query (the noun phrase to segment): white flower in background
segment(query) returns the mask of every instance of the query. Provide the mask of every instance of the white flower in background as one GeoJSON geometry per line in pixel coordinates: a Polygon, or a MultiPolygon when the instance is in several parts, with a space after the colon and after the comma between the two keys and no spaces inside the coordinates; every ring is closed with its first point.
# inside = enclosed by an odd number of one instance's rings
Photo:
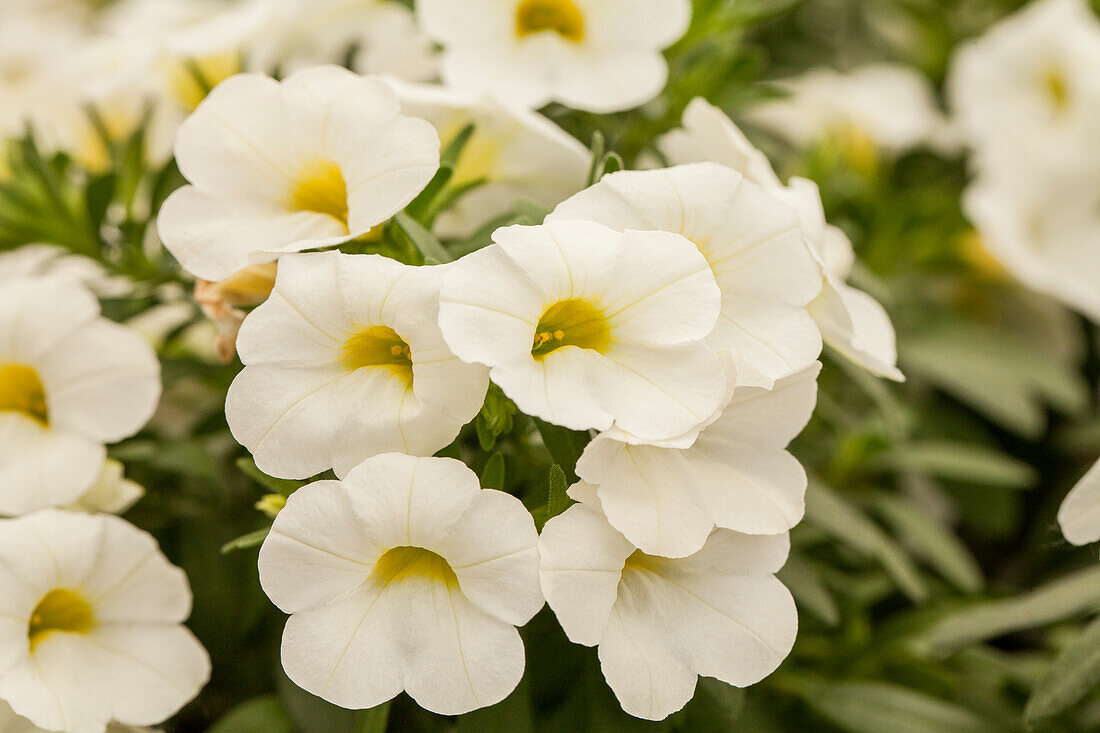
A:
{"type": "Polygon", "coordinates": [[[153,537],[116,517],[45,510],[21,518],[0,521],[0,659],[0,696],[16,713],[43,728],[74,733],[102,733],[111,720],[128,725],[153,725],[165,720],[196,695],[209,677],[211,661],[198,640],[182,624],[191,610],[191,595],[185,575],[162,555],[153,537]]]}
{"type": "Polygon", "coordinates": [[[246,318],[238,338],[238,351],[246,367],[232,383],[226,401],[226,415],[234,437],[252,452],[259,468],[270,475],[303,479],[332,467],[340,477],[368,456],[391,451],[428,456],[447,446],[481,409],[488,383],[486,368],[464,363],[448,350],[437,323],[439,288],[447,266],[413,267],[376,255],[348,255],[330,252],[290,256],[280,260],[275,287],[267,301],[246,318]]]}
{"type": "Polygon", "coordinates": [[[688,558],[670,559],[643,554],[621,536],[597,510],[577,504],[545,524],[539,543],[541,585],[547,601],[571,642],[597,647],[603,674],[626,713],[638,717],[658,721],[683,707],[693,696],[698,675],[709,676],[739,687],[752,685],[772,673],[792,649],[797,630],[797,613],[791,594],[773,574],[785,563],[790,544],[787,534],[751,536],[720,529],[711,534],[702,550],[688,558]]]}
{"type": "Polygon", "coordinates": [[[1077,546],[1100,541],[1100,462],[1092,467],[1064,499],[1057,516],[1059,524],[1066,539],[1077,546]]]}
{"type": "Polygon", "coordinates": [[[658,146],[672,165],[711,161],[730,167],[790,205],[799,216],[805,240],[824,270],[825,282],[820,294],[808,307],[826,342],[853,361],[881,376],[901,381],[905,378],[897,368],[896,336],[888,314],[871,296],[845,284],[855,262],[851,243],[841,230],[827,224],[816,183],[804,178],[793,178],[784,187],[765,155],[755,148],[737,126],[720,109],[697,97],[685,109],[681,129],[673,130],[658,140],[658,146]]]}
{"type": "Polygon", "coordinates": [[[844,73],[826,68],[813,69],[801,76],[777,81],[776,86],[788,96],[757,105],[746,113],[746,119],[782,137],[797,146],[807,146],[823,140],[835,140],[857,154],[866,153],[873,156],[875,147],[895,155],[925,144],[947,150],[953,145],[946,120],[938,107],[931,82],[916,69],[901,65],[873,64],[844,73]]]}
{"type": "Polygon", "coordinates": [[[408,204],[431,178],[438,166],[439,140],[430,123],[401,116],[394,92],[378,79],[358,76],[339,67],[325,66],[300,71],[281,82],[255,74],[236,75],[219,85],[181,126],[175,150],[180,170],[192,184],[178,190],[164,203],[158,221],[159,236],[185,269],[206,280],[219,280],[251,264],[273,261],[282,253],[337,244],[362,236],[408,204]]]}
{"type": "Polygon", "coordinates": [[[0,514],[17,515],[44,507],[71,504],[92,487],[106,460],[104,444],[118,441],[136,433],[151,418],[160,394],[159,364],[151,347],[137,332],[100,317],[97,299],[74,282],[59,278],[7,280],[0,289],[0,514]]]}
{"type": "MultiPolygon", "coordinates": [[[[16,715],[6,703],[0,700],[0,733],[53,733],[35,725],[25,718],[16,715]]],[[[140,728],[132,726],[110,723],[106,729],[107,733],[160,733],[149,728],[140,728]]]]}
{"type": "Polygon", "coordinates": [[[95,513],[123,514],[145,495],[145,489],[141,485],[124,477],[124,465],[109,457],[105,462],[99,476],[91,488],[67,509],[95,513]]]}
{"type": "Polygon", "coordinates": [[[282,662],[289,679],[313,694],[345,708],[371,708],[405,690],[422,708],[451,716],[498,703],[514,689],[524,672],[524,648],[515,626],[526,624],[544,604],[538,581],[537,534],[531,517],[520,501],[500,491],[480,489],[478,479],[463,463],[449,459],[387,454],[370,458],[350,472],[344,481],[320,481],[296,491],[278,514],[259,554],[260,581],[271,600],[290,616],[283,635],[282,662]]]}
{"type": "Polygon", "coordinates": [[[440,71],[447,86],[479,93],[491,93],[503,100],[533,108],[554,101],[579,109],[602,113],[624,110],[640,105],[657,96],[667,81],[668,69],[661,52],[685,34],[691,18],[690,0],[418,0],[417,13],[421,27],[444,47],[440,71]]]}
{"type": "Polygon", "coordinates": [[[947,88],[957,122],[969,145],[976,150],[978,170],[1014,177],[1031,169],[1071,170],[1100,165],[1100,149],[1095,143],[1100,134],[1100,24],[1086,0],[1043,0],[1034,2],[994,26],[982,36],[959,49],[952,63],[947,88]]]}
{"type": "Polygon", "coordinates": [[[404,113],[428,120],[435,126],[445,146],[468,124],[473,123],[475,128],[462,152],[450,182],[457,187],[483,180],[482,185],[466,193],[449,209],[440,215],[433,227],[443,237],[467,237],[494,217],[510,211],[518,198],[524,198],[549,208],[585,187],[591,155],[581,143],[539,113],[494,101],[490,98],[458,92],[440,86],[393,83],[404,113]]]}
{"type": "Polygon", "coordinates": [[[684,433],[714,413],[725,395],[726,377],[719,357],[702,341],[715,326],[721,296],[704,258],[692,244],[676,234],[664,232],[618,232],[588,221],[558,221],[541,226],[501,228],[493,234],[495,244],[461,258],[447,273],[441,292],[440,325],[449,346],[462,360],[490,365],[492,378],[523,412],[572,429],[607,429],[616,426],[643,439],[665,439],[684,433]]]}
{"type": "Polygon", "coordinates": [[[979,177],[964,193],[962,207],[981,235],[983,247],[1011,273],[1026,285],[1050,296],[1100,323],[1100,259],[1097,255],[1097,244],[1100,240],[1100,178],[1092,174],[1044,182],[1040,176],[1017,178],[979,177]]]}
{"type": "Polygon", "coordinates": [[[721,315],[707,342],[718,352],[728,352],[735,361],[739,385],[770,387],[775,381],[807,367],[817,359],[822,348],[821,335],[805,307],[822,291],[822,272],[805,242],[798,217],[790,207],[736,171],[713,163],[699,163],[649,171],[624,171],[607,175],[598,183],[560,204],[547,219],[547,223],[575,219],[598,222],[617,230],[649,230],[673,232],[689,239],[706,258],[722,293],[721,315]]]}
{"type": "Polygon", "coordinates": [[[807,478],[801,464],[784,448],[807,424],[816,402],[816,379],[820,364],[777,382],[772,390],[753,387],[736,388],[721,414],[701,431],[694,443],[685,448],[660,445],[631,445],[628,437],[612,431],[600,434],[586,447],[577,465],[577,474],[591,486],[577,485],[571,495],[578,500],[594,500],[609,522],[633,544],[648,554],[672,557],[690,556],[701,549],[715,526],[750,534],[778,534],[788,531],[802,519],[807,478]]]}
{"type": "Polygon", "coordinates": [[[35,243],[25,245],[0,254],[0,281],[12,278],[62,277],[75,281],[86,287],[99,296],[105,298],[124,297],[132,291],[133,283],[124,276],[111,274],[95,260],[84,256],[72,254],[64,248],[54,245],[35,243]]]}

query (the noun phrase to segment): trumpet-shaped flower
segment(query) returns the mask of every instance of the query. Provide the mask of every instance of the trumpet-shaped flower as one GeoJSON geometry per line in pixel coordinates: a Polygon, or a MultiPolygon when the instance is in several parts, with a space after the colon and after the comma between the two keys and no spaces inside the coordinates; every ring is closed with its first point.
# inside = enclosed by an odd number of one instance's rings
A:
{"type": "Polygon", "coordinates": [[[120,515],[124,513],[145,495],[145,489],[140,484],[124,477],[124,468],[123,464],[109,457],[105,462],[95,483],[67,509],[92,513],[107,513],[120,515]]]}
{"type": "Polygon", "coordinates": [[[393,83],[403,110],[408,114],[428,120],[435,126],[445,144],[467,125],[474,124],[474,131],[464,147],[451,179],[451,185],[462,186],[483,182],[466,193],[437,219],[433,230],[446,237],[462,237],[470,235],[492,218],[508,212],[520,197],[550,208],[585,186],[591,155],[578,141],[538,113],[498,102],[490,98],[467,94],[432,85],[393,83]]]}
{"type": "Polygon", "coordinates": [[[722,293],[720,318],[708,342],[717,352],[728,352],[736,363],[738,384],[770,387],[774,381],[810,366],[821,352],[821,335],[806,307],[822,290],[822,273],[804,239],[800,222],[793,209],[736,171],[713,163],[697,163],[659,170],[618,172],[604,177],[600,182],[563,202],[547,217],[547,222],[575,219],[594,221],[618,230],[648,230],[673,232],[689,239],[706,258],[722,293]]]}
{"type": "MultiPolygon", "coordinates": [[[[0,733],[54,733],[35,725],[25,718],[19,716],[4,702],[0,700],[0,733]]],[[[129,726],[115,723],[111,723],[106,729],[107,733],[158,733],[149,728],[129,726]]]]}
{"type": "Polygon", "coordinates": [[[571,642],[597,647],[603,674],[627,714],[657,721],[678,710],[691,699],[699,674],[741,687],[754,684],[773,672],[792,649],[797,629],[797,612],[791,595],[774,574],[786,561],[790,543],[786,534],[752,536],[721,529],[713,532],[700,552],[678,560],[644,554],[617,532],[597,510],[579,504],[547,522],[539,541],[540,578],[547,601],[571,642]]]}
{"type": "Polygon", "coordinates": [[[679,435],[711,416],[725,395],[725,374],[719,356],[702,341],[714,327],[721,297],[705,259],[690,242],[669,232],[618,232],[588,221],[558,221],[541,226],[501,228],[493,234],[495,244],[462,258],[446,275],[441,292],[440,323],[446,342],[461,359],[491,366],[491,378],[524,412],[573,429],[609,429],[614,425],[643,439],[664,439],[679,435]]]}
{"type": "Polygon", "coordinates": [[[695,98],[687,107],[683,116],[683,127],[666,134],[658,143],[670,163],[677,164],[711,161],[730,167],[790,205],[799,216],[805,240],[824,271],[825,281],[820,294],[807,307],[828,344],[856,363],[881,376],[900,381],[905,378],[897,368],[896,336],[888,314],[876,300],[846,283],[855,261],[851,243],[840,229],[827,224],[817,185],[808,179],[794,177],[784,187],[767,159],[723,112],[701,98],[695,98]]]}
{"type": "Polygon", "coordinates": [[[159,363],[147,342],[135,331],[100,317],[97,299],[73,281],[61,278],[6,280],[0,290],[0,514],[14,515],[74,502],[93,485],[105,462],[105,445],[136,433],[151,417],[160,396],[159,363]]]}
{"type": "Polygon", "coordinates": [[[789,530],[802,519],[807,478],[800,462],[784,449],[807,423],[815,405],[818,364],[800,373],[777,382],[771,391],[756,387],[737,388],[719,416],[702,430],[689,448],[629,443],[630,437],[611,431],[600,434],[586,448],[577,464],[577,474],[591,486],[579,485],[573,493],[576,500],[592,500],[615,528],[646,554],[681,558],[701,550],[715,526],[750,534],[779,534],[789,530]]]}
{"type": "Polygon", "coordinates": [[[184,267],[205,280],[219,280],[249,265],[276,259],[280,254],[341,243],[363,235],[409,203],[437,171],[439,151],[438,135],[428,122],[401,116],[394,92],[378,79],[358,76],[344,69],[326,66],[300,71],[281,82],[256,74],[237,75],[218,85],[181,127],[175,148],[180,170],[192,184],[175,191],[164,204],[157,223],[162,240],[184,267]]]}
{"type": "Polygon", "coordinates": [[[182,625],[191,609],[191,595],[185,575],[162,555],[154,538],[116,517],[45,510],[20,518],[0,521],[0,667],[0,697],[18,714],[41,728],[76,733],[103,733],[111,720],[128,725],[152,725],[165,720],[196,695],[209,676],[210,660],[198,640],[182,625]]]}
{"type": "Polygon", "coordinates": [[[320,481],[294,492],[276,518],[259,556],[260,581],[271,600],[290,616],[283,635],[282,663],[289,678],[307,691],[345,708],[373,708],[405,690],[419,705],[438,714],[460,714],[501,701],[516,687],[524,671],[524,648],[515,626],[525,624],[544,604],[538,583],[537,534],[531,517],[519,500],[496,490],[480,490],[477,477],[462,463],[447,458],[419,458],[387,453],[362,462],[342,481],[320,481]]]}
{"type": "Polygon", "coordinates": [[[1076,545],[1084,545],[1100,540],[1100,462],[1091,468],[1065,498],[1059,510],[1057,518],[1064,535],[1068,541],[1076,545]]]}
{"type": "Polygon", "coordinates": [[[612,112],[635,107],[655,97],[665,85],[669,69],[660,52],[681,37],[689,26],[691,7],[689,0],[418,0],[417,11],[421,27],[444,47],[440,73],[448,86],[497,96],[523,106],[538,107],[552,101],[594,112],[612,112]]]}
{"type": "Polygon", "coordinates": [[[428,456],[449,444],[480,409],[488,384],[487,369],[460,361],[445,345],[437,321],[439,289],[446,267],[410,267],[377,255],[352,255],[332,252],[289,256],[281,259],[272,295],[246,318],[236,343],[245,368],[234,381],[227,396],[226,413],[233,435],[252,452],[260,469],[272,475],[303,479],[331,467],[341,476],[368,456],[391,451],[428,456]]]}

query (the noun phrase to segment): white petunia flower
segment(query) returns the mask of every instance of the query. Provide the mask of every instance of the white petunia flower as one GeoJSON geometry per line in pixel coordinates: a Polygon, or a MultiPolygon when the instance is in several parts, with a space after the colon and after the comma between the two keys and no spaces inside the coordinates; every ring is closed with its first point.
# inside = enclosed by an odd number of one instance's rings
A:
{"type": "Polygon", "coordinates": [[[591,156],[582,144],[539,113],[494,101],[490,98],[456,92],[440,86],[393,83],[403,110],[408,114],[425,119],[434,124],[445,145],[470,122],[476,126],[463,151],[449,183],[460,186],[483,180],[482,185],[466,193],[449,209],[441,214],[433,229],[444,237],[467,237],[494,217],[509,212],[517,199],[524,198],[549,208],[585,187],[591,156]]]}
{"type": "Polygon", "coordinates": [[[124,477],[124,465],[109,457],[105,462],[98,477],[92,487],[67,509],[95,513],[123,514],[145,495],[145,489],[141,485],[124,477]]]}
{"type": "Polygon", "coordinates": [[[447,266],[411,267],[377,255],[349,255],[331,252],[283,257],[271,296],[245,319],[236,344],[245,368],[231,384],[226,403],[227,420],[235,438],[252,452],[260,469],[271,475],[303,479],[331,467],[341,476],[370,455],[392,451],[428,456],[448,445],[480,410],[488,384],[487,369],[460,361],[445,345],[437,321],[439,289],[447,266]]]}
{"type": "Polygon", "coordinates": [[[480,489],[477,477],[463,464],[452,459],[386,454],[369,459],[351,471],[344,481],[320,481],[296,491],[278,514],[259,554],[260,581],[271,600],[290,616],[283,635],[282,663],[289,678],[307,691],[345,708],[371,708],[405,690],[422,708],[451,716],[498,703],[514,689],[524,672],[524,648],[515,626],[527,623],[544,604],[538,583],[537,534],[531,517],[520,501],[500,491],[480,489]]]}
{"type": "Polygon", "coordinates": [[[72,281],[60,278],[6,280],[0,290],[0,514],[17,515],[45,507],[72,504],[93,485],[104,464],[104,444],[118,441],[136,433],[152,416],[160,395],[159,364],[150,346],[137,332],[101,317],[95,297],[72,281]]]}
{"type": "Polygon", "coordinates": [[[56,245],[33,243],[0,254],[0,281],[15,278],[61,277],[76,281],[102,298],[124,297],[133,291],[133,283],[124,276],[111,274],[95,260],[81,255],[72,254],[66,249],[56,245]]]}
{"type": "Polygon", "coordinates": [[[822,289],[822,273],[804,239],[799,219],[790,207],[736,171],[713,163],[698,163],[651,171],[624,171],[607,175],[598,183],[557,206],[546,222],[576,219],[598,222],[617,230],[650,230],[674,232],[693,242],[708,261],[722,294],[721,316],[708,342],[717,352],[728,352],[735,360],[738,384],[770,387],[775,381],[807,367],[817,359],[822,347],[821,335],[806,308],[822,289]]]}
{"type": "MultiPolygon", "coordinates": [[[[0,733],[54,733],[35,725],[25,718],[19,716],[4,702],[0,699],[0,733]]],[[[142,728],[114,723],[110,723],[106,729],[107,733],[160,733],[149,728],[142,728]]]]}
{"type": "Polygon", "coordinates": [[[165,720],[196,695],[210,676],[210,659],[199,642],[182,624],[191,610],[191,595],[185,575],[162,555],[153,537],[116,517],[45,510],[21,518],[0,521],[0,661],[0,697],[18,714],[42,728],[77,733],[103,733],[111,720],[130,725],[153,725],[165,720]]]}
{"type": "Polygon", "coordinates": [[[894,155],[924,144],[949,150],[953,145],[947,121],[938,107],[931,81],[917,70],[906,66],[887,64],[873,64],[845,73],[826,68],[814,69],[797,78],[781,80],[775,84],[789,96],[763,103],[747,111],[745,118],[798,146],[807,146],[824,139],[832,139],[851,147],[858,155],[868,143],[894,155]]]}
{"type": "Polygon", "coordinates": [[[959,128],[976,152],[977,166],[982,172],[1014,177],[1031,168],[1069,170],[1100,164],[1100,149],[1094,144],[1100,133],[1100,22],[1086,0],[1042,0],[1031,4],[991,28],[986,34],[960,48],[951,65],[947,88],[959,128]]]}
{"type": "Polygon", "coordinates": [[[660,52],[680,38],[688,27],[692,9],[689,0],[418,0],[417,7],[418,20],[426,32],[444,46],[441,74],[448,86],[479,93],[492,93],[500,99],[535,108],[554,100],[578,109],[604,113],[633,108],[654,98],[665,85],[669,68],[660,52]]]}
{"type": "Polygon", "coordinates": [[[449,346],[462,360],[490,365],[492,378],[523,412],[572,429],[610,429],[613,425],[643,439],[665,439],[684,433],[714,413],[724,396],[726,379],[720,358],[702,341],[714,327],[721,297],[707,263],[692,244],[678,235],[665,232],[618,232],[588,221],[558,221],[541,226],[499,228],[493,235],[495,244],[461,258],[446,275],[441,292],[440,325],[449,346]]]}
{"type": "Polygon", "coordinates": [[[1068,541],[1076,545],[1083,545],[1100,541],[1100,462],[1090,469],[1065,498],[1058,512],[1057,519],[1064,535],[1068,541]]]}
{"type": "Polygon", "coordinates": [[[1004,178],[981,177],[968,187],[963,196],[963,209],[982,236],[983,245],[1003,266],[1023,283],[1060,301],[1100,323],[1100,259],[1097,255],[1097,244],[1100,240],[1100,178],[1091,174],[1042,183],[1040,177],[1004,178]]]}
{"type": "Polygon", "coordinates": [[[728,166],[790,205],[799,216],[805,240],[824,270],[825,282],[820,294],[808,307],[826,342],[853,361],[881,376],[900,381],[905,379],[897,367],[896,336],[888,314],[871,296],[846,284],[854,263],[852,244],[840,229],[827,224],[818,188],[811,180],[794,177],[784,187],[764,154],[753,146],[737,126],[719,109],[697,97],[686,108],[683,117],[683,128],[671,131],[657,142],[671,164],[711,161],[728,166]]]}
{"type": "Polygon", "coordinates": [[[739,687],[752,685],[772,673],[792,649],[797,630],[797,612],[790,593],[774,575],[786,561],[790,543],[787,535],[748,535],[717,529],[699,552],[687,558],[671,559],[643,554],[619,534],[597,510],[577,504],[545,524],[539,543],[541,585],[547,601],[571,642],[597,647],[603,674],[627,714],[658,721],[683,707],[692,698],[698,676],[709,676],[739,687]]]}
{"type": "Polygon", "coordinates": [[[219,280],[251,264],[273,261],[282,253],[337,244],[362,236],[408,204],[431,178],[438,167],[439,140],[430,123],[401,116],[394,92],[380,80],[356,75],[342,68],[325,66],[300,71],[281,82],[255,74],[236,75],[219,85],[181,127],[175,151],[181,172],[193,184],[177,190],[164,204],[158,220],[159,235],[184,267],[205,280],[219,280]]]}
{"type": "Polygon", "coordinates": [[[634,545],[651,556],[684,557],[700,550],[715,526],[749,534],[778,534],[788,531],[802,519],[807,478],[801,464],[784,448],[806,426],[815,405],[818,365],[777,382],[772,390],[753,387],[737,388],[719,416],[703,429],[690,447],[631,444],[630,437],[611,431],[599,435],[586,447],[576,466],[577,475],[592,486],[580,486],[570,494],[576,500],[594,499],[610,523],[634,545]]]}

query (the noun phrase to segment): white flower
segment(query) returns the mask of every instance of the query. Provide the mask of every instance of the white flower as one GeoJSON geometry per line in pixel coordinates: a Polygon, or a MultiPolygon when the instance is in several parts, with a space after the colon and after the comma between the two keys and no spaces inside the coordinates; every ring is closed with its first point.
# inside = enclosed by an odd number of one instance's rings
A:
{"type": "Polygon", "coordinates": [[[145,490],[141,485],[124,477],[124,465],[109,457],[105,462],[97,479],[90,489],[68,508],[74,510],[95,513],[123,514],[145,495],[145,490]]]}
{"type": "Polygon", "coordinates": [[[527,107],[539,107],[551,101],[594,112],[612,112],[635,107],[655,97],[665,85],[669,69],[660,52],[682,36],[690,23],[691,7],[689,0],[418,0],[417,5],[418,20],[426,32],[444,46],[441,74],[448,86],[492,95],[527,107]]]}
{"type": "Polygon", "coordinates": [[[475,128],[462,152],[450,183],[459,187],[482,179],[485,183],[466,193],[435,222],[434,230],[444,237],[467,237],[493,218],[510,211],[517,199],[524,198],[549,208],[585,187],[591,156],[582,144],[540,114],[480,96],[461,93],[440,86],[393,83],[403,110],[408,114],[425,119],[434,124],[445,145],[468,124],[473,123],[475,128]]]}
{"type": "Polygon", "coordinates": [[[715,531],[699,553],[677,560],[644,555],[613,529],[599,512],[581,503],[547,522],[539,541],[541,586],[548,602],[571,642],[596,646],[604,676],[627,714],[657,721],[678,710],[691,699],[699,674],[741,687],[754,684],[773,672],[793,647],[797,629],[797,615],[792,596],[774,575],[786,560],[789,548],[788,535],[752,536],[721,529],[715,531]]]}
{"type": "Polygon", "coordinates": [[[1077,546],[1100,541],[1100,462],[1091,468],[1065,498],[1059,510],[1057,518],[1066,539],[1077,546]]]}
{"type": "MultiPolygon", "coordinates": [[[[0,700],[0,733],[52,733],[44,729],[36,726],[28,720],[19,716],[4,702],[0,700]]],[[[107,733],[159,733],[149,728],[141,728],[113,723],[107,726],[107,733]]]]}
{"type": "Polygon", "coordinates": [[[181,172],[193,184],[179,189],[164,203],[157,224],[162,240],[184,267],[205,280],[219,280],[247,266],[276,259],[279,254],[341,243],[363,235],[407,205],[431,178],[438,166],[439,140],[429,123],[401,116],[393,90],[377,79],[360,77],[342,68],[325,66],[300,71],[281,82],[255,74],[236,75],[219,85],[181,127],[175,150],[181,172]]]}
{"type": "Polygon", "coordinates": [[[697,97],[685,109],[681,128],[668,132],[657,143],[671,164],[713,161],[730,167],[790,205],[799,216],[805,240],[824,271],[825,282],[820,294],[808,307],[826,342],[850,359],[879,375],[900,381],[905,378],[896,367],[896,338],[890,318],[881,305],[870,296],[845,284],[854,263],[854,253],[850,242],[841,230],[827,224],[819,192],[815,183],[805,178],[793,178],[784,187],[764,154],[753,146],[737,126],[719,109],[697,97]]]}
{"type": "Polygon", "coordinates": [[[25,245],[0,254],[0,281],[12,278],[62,277],[77,281],[101,297],[124,297],[132,291],[134,285],[125,277],[111,274],[96,261],[84,256],[73,254],[59,246],[35,243],[25,245]]]}
{"type": "Polygon", "coordinates": [[[1085,0],[1043,0],[1031,3],[960,49],[952,62],[947,89],[957,121],[969,144],[976,150],[979,170],[1013,177],[1032,168],[1071,170],[1100,164],[1100,151],[1095,142],[1100,133],[1100,23],[1085,0]]]}
{"type": "Polygon", "coordinates": [[[209,676],[210,660],[198,640],[182,624],[191,610],[191,595],[185,575],[161,554],[154,538],[116,517],[45,510],[21,518],[0,521],[0,661],[0,696],[16,713],[43,728],[74,733],[102,733],[111,720],[130,725],[153,725],[167,718],[196,695],[209,676]]]}
{"type": "Polygon", "coordinates": [[[537,534],[531,517],[519,500],[496,490],[481,490],[476,476],[462,463],[449,459],[387,454],[370,458],[350,472],[344,481],[320,481],[296,491],[278,515],[259,553],[260,584],[273,602],[290,616],[283,635],[282,662],[289,679],[308,691],[344,708],[373,708],[405,690],[421,707],[440,714],[460,714],[499,702],[515,688],[524,671],[524,649],[515,626],[525,624],[544,604],[538,585],[537,534]]]}
{"type": "Polygon", "coordinates": [[[799,146],[806,146],[824,139],[839,137],[841,143],[860,145],[867,141],[893,155],[921,145],[950,148],[951,142],[946,120],[937,105],[931,81],[916,69],[900,65],[872,64],[843,74],[827,67],[814,69],[799,77],[781,80],[775,84],[789,96],[763,103],[748,111],[745,118],[799,146]]]}
{"type": "Polygon", "coordinates": [[[1023,283],[1060,301],[1100,323],[1100,259],[1097,255],[1097,244],[1100,240],[1100,180],[1094,174],[1045,182],[1041,177],[1003,178],[981,177],[968,187],[963,196],[963,209],[982,236],[982,243],[990,254],[1023,283]]]}
{"type": "Polygon", "coordinates": [[[634,545],[651,556],[684,557],[700,550],[715,526],[750,534],[779,534],[789,530],[802,519],[807,478],[800,462],[784,449],[807,423],[814,408],[819,364],[776,383],[773,390],[751,387],[737,388],[719,416],[702,430],[690,447],[632,444],[629,437],[612,431],[597,436],[585,449],[577,465],[577,474],[591,486],[578,485],[570,492],[573,499],[591,501],[607,516],[608,521],[634,545]]]}
{"type": "Polygon", "coordinates": [[[100,317],[96,298],[75,283],[60,277],[5,281],[0,289],[0,514],[13,515],[73,502],[92,486],[104,465],[105,445],[135,434],[151,418],[160,394],[159,364],[150,346],[137,332],[100,317]]]}
{"type": "Polygon", "coordinates": [[[769,387],[776,381],[814,363],[822,348],[821,335],[805,307],[822,291],[822,273],[805,242],[798,217],[790,207],[736,171],[713,163],[698,163],[651,171],[624,171],[605,176],[600,182],[562,203],[547,217],[547,222],[575,219],[595,221],[619,230],[658,230],[684,235],[705,255],[722,293],[721,316],[707,342],[718,352],[729,352],[736,364],[738,384],[769,387]]]}
{"type": "Polygon", "coordinates": [[[441,290],[440,325],[449,346],[462,360],[490,365],[492,378],[523,412],[572,429],[617,427],[645,439],[664,439],[683,433],[712,415],[725,394],[725,375],[719,357],[701,341],[714,327],[721,297],[705,260],[688,240],[666,232],[617,232],[590,221],[558,221],[541,226],[500,228],[493,234],[494,244],[456,261],[446,276],[441,290]]]}
{"type": "Polygon", "coordinates": [[[341,477],[366,457],[391,451],[429,456],[452,442],[463,425],[479,413],[488,384],[487,369],[462,362],[446,348],[437,321],[439,289],[446,267],[411,267],[377,255],[348,255],[332,252],[283,257],[271,296],[245,319],[238,338],[238,351],[246,367],[233,382],[226,401],[226,415],[234,437],[252,452],[260,469],[272,475],[305,479],[332,466],[341,477]]]}

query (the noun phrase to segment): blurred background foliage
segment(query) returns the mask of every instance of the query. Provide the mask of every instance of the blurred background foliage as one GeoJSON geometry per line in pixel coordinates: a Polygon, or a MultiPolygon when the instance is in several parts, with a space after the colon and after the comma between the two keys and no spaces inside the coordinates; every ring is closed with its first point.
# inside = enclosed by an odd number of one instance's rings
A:
{"type": "MultiPolygon", "coordinates": [[[[61,154],[44,159],[30,137],[7,146],[9,175],[0,181],[0,250],[43,241],[87,255],[137,283],[130,295],[105,301],[105,313],[119,320],[168,307],[185,313],[160,343],[166,393],[159,415],[143,433],[111,450],[149,493],[126,517],[157,535],[170,558],[186,570],[196,597],[190,624],[214,657],[214,676],[203,694],[166,727],[170,731],[347,733],[365,731],[683,730],[908,732],[1100,729],[1100,569],[1096,548],[1071,548],[1056,529],[1055,512],[1066,491],[1100,453],[1097,332],[1085,320],[1014,283],[989,257],[958,207],[967,176],[965,160],[921,150],[891,159],[829,139],[798,151],[745,126],[783,175],[805,175],[820,184],[829,219],[849,234],[861,259],[853,279],[887,306],[895,322],[905,384],[884,383],[826,351],[817,415],[793,447],[811,474],[806,520],[792,532],[792,557],[781,575],[799,604],[801,627],[795,650],[774,675],[744,692],[704,678],[688,708],[659,724],[645,724],[622,715],[600,676],[594,650],[570,645],[546,608],[523,630],[530,665],[520,689],[498,706],[450,720],[424,712],[403,696],[384,708],[359,712],[339,710],[297,689],[281,673],[277,655],[283,617],[264,597],[257,580],[254,548],[270,520],[254,506],[264,495],[286,493],[296,486],[260,475],[230,436],[223,415],[223,396],[240,364],[221,365],[195,344],[211,335],[188,294],[191,284],[157,243],[151,222],[161,201],[182,181],[173,164],[149,171],[139,137],[111,144],[113,165],[105,172],[87,174],[61,154]]],[[[736,118],[755,101],[778,94],[767,82],[822,65],[842,69],[881,59],[914,65],[940,86],[955,46],[1023,3],[991,0],[696,0],[693,25],[669,52],[670,84],[660,98],[635,111],[600,116],[552,106],[545,113],[584,142],[598,134],[630,167],[658,135],[678,125],[686,102],[703,95],[736,118]]],[[[553,461],[569,467],[570,435],[545,435],[553,459],[535,437],[537,427],[494,392],[478,420],[444,453],[463,456],[489,485],[518,493],[534,511],[556,513],[564,482],[549,470],[553,461]]],[[[391,226],[376,250],[415,261],[416,227],[391,226]]],[[[490,226],[471,241],[444,244],[455,254],[486,243],[490,226]]],[[[541,213],[520,202],[509,222],[537,221],[541,213]]]]}

